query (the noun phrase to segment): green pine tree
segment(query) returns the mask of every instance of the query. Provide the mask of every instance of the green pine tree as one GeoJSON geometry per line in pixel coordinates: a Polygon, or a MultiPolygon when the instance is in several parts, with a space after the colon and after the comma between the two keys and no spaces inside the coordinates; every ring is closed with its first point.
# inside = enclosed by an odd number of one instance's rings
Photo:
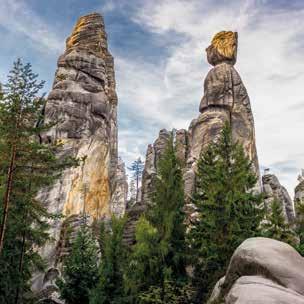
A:
{"type": "Polygon", "coordinates": [[[150,222],[142,215],[136,226],[135,236],[136,242],[132,249],[132,251],[129,260],[129,266],[126,271],[126,278],[125,283],[127,294],[129,295],[130,303],[138,303],[140,294],[149,290],[151,286],[160,285],[162,274],[162,258],[160,254],[159,234],[156,228],[152,226],[150,222]]]}
{"type": "Polygon", "coordinates": [[[59,278],[56,283],[59,288],[60,294],[62,299],[65,300],[66,304],[84,304],[89,303],[90,293],[93,288],[95,288],[99,278],[98,271],[98,249],[95,238],[93,237],[91,229],[83,224],[77,235],[77,236],[72,246],[72,252],[64,261],[62,278],[59,278]]]}
{"type": "Polygon", "coordinates": [[[228,122],[223,129],[220,137],[216,143],[211,143],[207,149],[202,153],[198,163],[196,190],[193,201],[197,209],[198,216],[197,220],[193,225],[189,234],[189,242],[193,255],[192,259],[194,268],[194,275],[193,282],[197,289],[197,293],[194,302],[199,304],[206,300],[218,279],[224,275],[231,257],[235,249],[247,238],[256,236],[262,216],[262,212],[260,206],[262,199],[261,195],[257,195],[252,190],[256,184],[257,179],[252,169],[252,164],[244,153],[243,147],[232,140],[232,134],[228,122]]]}
{"type": "Polygon", "coordinates": [[[115,218],[113,215],[109,229],[105,229],[104,223],[101,226],[101,232],[99,240],[101,248],[101,261],[99,269],[99,276],[100,278],[97,287],[92,291],[90,299],[90,304],[119,304],[124,303],[124,286],[123,284],[124,270],[126,258],[126,252],[122,241],[123,239],[123,231],[126,220],[125,218],[115,218]]]}
{"type": "Polygon", "coordinates": [[[156,286],[150,286],[149,290],[139,295],[139,303],[142,304],[182,304],[191,303],[191,300],[193,293],[192,287],[189,285],[178,286],[175,282],[166,280],[165,279],[163,288],[156,286]]]}
{"type": "Polygon", "coordinates": [[[186,257],[187,249],[185,239],[185,224],[183,184],[181,168],[176,156],[174,144],[172,137],[164,154],[158,162],[158,170],[155,182],[155,190],[152,199],[152,204],[145,216],[141,218],[136,227],[136,243],[131,254],[128,280],[128,284],[131,295],[133,295],[134,303],[138,302],[141,294],[146,294],[152,286],[161,290],[160,296],[163,302],[166,297],[165,282],[175,282],[176,287],[181,286],[186,283],[186,257]]]}
{"type": "Polygon", "coordinates": [[[275,198],[271,204],[270,210],[266,214],[265,220],[261,226],[262,230],[262,236],[278,240],[284,242],[288,243],[293,246],[296,246],[296,234],[293,230],[291,226],[285,219],[281,203],[277,200],[275,198]]]}
{"type": "Polygon", "coordinates": [[[57,216],[49,213],[37,196],[38,192],[44,187],[49,186],[57,178],[64,168],[73,164],[73,160],[57,159],[56,154],[60,147],[54,143],[46,145],[41,142],[40,135],[52,126],[39,123],[43,119],[41,110],[45,104],[45,100],[39,96],[39,91],[43,86],[43,82],[37,82],[38,75],[33,73],[30,64],[23,65],[22,61],[17,59],[8,77],[7,83],[3,87],[0,103],[0,197],[1,202],[0,209],[1,224],[0,229],[0,303],[25,303],[30,296],[30,282],[31,275],[36,268],[41,269],[44,264],[40,256],[35,248],[42,246],[49,238],[48,231],[48,221],[53,219],[57,216]]]}
{"type": "Polygon", "coordinates": [[[134,161],[131,165],[132,166],[127,168],[133,173],[132,176],[133,181],[135,185],[134,184],[135,188],[134,190],[135,192],[135,201],[136,203],[138,201],[139,189],[142,177],[143,167],[144,169],[144,164],[141,159],[140,156],[138,159],[134,161]]]}

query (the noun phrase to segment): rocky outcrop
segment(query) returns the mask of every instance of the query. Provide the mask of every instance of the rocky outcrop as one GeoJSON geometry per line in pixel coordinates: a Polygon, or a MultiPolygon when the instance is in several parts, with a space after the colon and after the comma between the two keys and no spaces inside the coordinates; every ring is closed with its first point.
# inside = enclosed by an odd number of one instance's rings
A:
{"type": "Polygon", "coordinates": [[[272,239],[262,238],[252,238],[243,242],[236,250],[232,257],[225,277],[220,280],[216,285],[210,298],[208,304],[222,303],[229,304],[239,304],[252,303],[256,304],[273,303],[278,303],[287,304],[291,303],[304,304],[304,258],[293,248],[287,244],[272,239]]]}
{"type": "MultiPolygon", "coordinates": [[[[64,219],[51,224],[51,237],[55,240],[42,249],[42,254],[47,260],[49,269],[57,269],[61,256],[65,254],[67,241],[63,238],[67,223],[72,224],[74,230],[77,229],[78,217],[85,214],[90,222],[110,217],[111,213],[121,216],[125,211],[127,191],[126,176],[123,163],[118,160],[117,143],[117,99],[115,88],[114,61],[108,50],[106,33],[102,16],[96,13],[79,18],[70,36],[66,41],[66,51],[58,58],[58,64],[52,89],[48,96],[45,112],[45,123],[58,122],[53,128],[41,137],[44,142],[62,142],[61,156],[72,156],[81,160],[79,166],[65,170],[62,175],[53,186],[41,192],[40,198],[46,205],[49,211],[63,214],[64,219]]],[[[42,289],[49,283],[45,275],[39,275],[34,282],[34,289],[42,289]]]]}
{"type": "Polygon", "coordinates": [[[298,177],[298,182],[299,182],[295,189],[295,194],[294,199],[295,205],[300,204],[298,203],[304,202],[304,171],[303,169],[301,173],[298,177]]]}
{"type": "Polygon", "coordinates": [[[157,164],[159,159],[166,149],[168,142],[170,138],[170,132],[164,129],[160,130],[158,138],[155,140],[154,144],[150,144],[147,149],[146,156],[145,164],[142,176],[142,184],[141,189],[140,200],[133,205],[126,211],[127,215],[127,222],[125,226],[124,235],[124,239],[125,243],[130,245],[134,243],[135,239],[135,229],[136,223],[140,216],[140,215],[144,213],[146,209],[149,205],[151,201],[151,196],[153,192],[154,186],[154,180],[157,170],[157,164]]]}
{"type": "Polygon", "coordinates": [[[275,200],[276,200],[281,203],[283,212],[283,214],[287,222],[292,223],[294,222],[295,217],[295,213],[294,204],[287,191],[286,188],[281,185],[278,179],[275,175],[267,173],[263,175],[262,179],[263,187],[263,191],[265,195],[265,199],[264,200],[266,207],[269,211],[271,207],[271,203],[275,200]]]}
{"type": "MultiPolygon", "coordinates": [[[[191,197],[194,189],[195,181],[196,164],[202,151],[207,147],[210,142],[216,140],[226,122],[229,122],[231,126],[234,140],[242,144],[247,155],[253,163],[253,168],[259,180],[259,168],[255,142],[255,138],[254,121],[249,98],[245,87],[238,73],[233,66],[235,64],[237,55],[237,33],[229,32],[220,32],[214,37],[210,46],[206,49],[208,62],[214,66],[207,75],[204,84],[204,95],[199,106],[200,115],[192,121],[188,130],[176,130],[174,139],[176,147],[177,155],[183,167],[184,189],[187,204],[186,210],[189,215],[190,220],[195,211],[191,203],[191,197]]],[[[148,205],[150,201],[150,195],[153,189],[153,178],[156,174],[157,170],[157,161],[167,142],[169,132],[161,129],[159,137],[152,146],[150,144],[147,150],[145,166],[142,185],[142,205],[148,205]]],[[[261,191],[259,181],[256,186],[256,190],[261,191]]]]}

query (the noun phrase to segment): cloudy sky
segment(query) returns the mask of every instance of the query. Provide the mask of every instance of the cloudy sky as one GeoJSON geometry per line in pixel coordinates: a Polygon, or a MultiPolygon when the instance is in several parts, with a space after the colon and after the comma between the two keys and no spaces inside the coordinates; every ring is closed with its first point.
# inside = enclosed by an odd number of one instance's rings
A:
{"type": "Polygon", "coordinates": [[[239,49],[236,67],[242,78],[250,96],[255,119],[258,154],[261,167],[268,167],[276,174],[292,195],[298,173],[304,165],[304,96],[303,92],[304,80],[304,0],[298,0],[117,0],[0,0],[0,80],[4,79],[14,60],[19,57],[32,63],[34,71],[38,72],[41,78],[47,81],[45,91],[50,90],[58,56],[63,52],[65,39],[70,33],[74,24],[79,16],[95,11],[104,14],[110,50],[115,58],[116,77],[119,100],[119,141],[120,153],[127,164],[139,156],[144,157],[147,144],[153,142],[161,128],[188,128],[191,120],[198,116],[198,106],[203,93],[203,80],[210,67],[206,61],[204,50],[215,33],[222,30],[239,31],[239,49]]]}

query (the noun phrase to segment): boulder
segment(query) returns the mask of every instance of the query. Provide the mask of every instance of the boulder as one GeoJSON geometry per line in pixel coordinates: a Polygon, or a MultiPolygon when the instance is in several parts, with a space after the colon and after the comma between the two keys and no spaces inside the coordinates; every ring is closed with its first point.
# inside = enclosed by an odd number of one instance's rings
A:
{"type": "Polygon", "coordinates": [[[288,244],[271,239],[265,238],[250,238],[245,241],[237,248],[232,257],[225,276],[216,285],[208,304],[222,303],[229,304],[239,303],[237,304],[250,303],[258,304],[267,303],[304,303],[304,258],[293,248],[288,244]]]}

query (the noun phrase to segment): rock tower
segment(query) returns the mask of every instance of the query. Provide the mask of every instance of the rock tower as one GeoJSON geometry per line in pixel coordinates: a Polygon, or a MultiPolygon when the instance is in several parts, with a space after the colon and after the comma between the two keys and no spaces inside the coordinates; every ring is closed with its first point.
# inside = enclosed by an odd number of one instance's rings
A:
{"type": "Polygon", "coordinates": [[[281,185],[277,177],[273,174],[266,172],[262,178],[263,187],[263,191],[265,195],[265,200],[266,209],[270,211],[271,209],[271,204],[274,200],[278,200],[281,204],[282,209],[284,217],[287,222],[291,224],[295,221],[295,213],[294,204],[288,192],[285,187],[281,185]]]}
{"type": "Polygon", "coordinates": [[[33,287],[37,291],[42,291],[44,297],[50,297],[54,288],[53,284],[54,278],[59,271],[58,266],[63,256],[69,252],[69,240],[66,240],[66,229],[71,228],[75,231],[80,224],[83,215],[91,221],[107,218],[113,213],[119,216],[124,214],[126,203],[127,188],[124,164],[118,159],[117,144],[117,97],[115,87],[114,60],[108,50],[107,37],[102,16],[97,13],[93,13],[79,18],[70,36],[66,41],[66,51],[58,58],[58,64],[52,89],[48,96],[45,111],[45,122],[58,122],[48,133],[43,135],[43,141],[48,142],[56,141],[62,143],[62,155],[76,157],[82,161],[78,167],[67,169],[52,187],[43,191],[40,195],[40,199],[47,204],[49,211],[63,214],[64,218],[52,223],[51,234],[55,241],[42,248],[42,253],[48,262],[48,270],[46,274],[40,274],[35,278],[33,287]]]}
{"type": "MultiPolygon", "coordinates": [[[[207,60],[213,67],[207,75],[204,84],[204,94],[199,107],[200,115],[192,121],[188,130],[181,129],[176,131],[176,136],[175,140],[177,151],[177,155],[183,165],[184,186],[186,197],[188,213],[191,214],[192,207],[190,202],[190,198],[194,190],[196,165],[202,150],[207,147],[210,142],[215,140],[220,134],[225,122],[229,122],[232,129],[233,139],[243,145],[245,152],[253,164],[253,168],[258,178],[260,177],[258,160],[255,141],[254,121],[249,98],[247,91],[238,73],[234,67],[237,58],[238,34],[230,31],[222,31],[214,36],[210,45],[206,50],[207,56],[207,60]]],[[[131,238],[131,227],[135,226],[134,221],[150,202],[149,198],[150,194],[153,189],[153,178],[157,171],[157,162],[164,150],[169,138],[169,132],[166,130],[161,130],[157,139],[153,145],[149,145],[147,150],[145,166],[143,174],[141,202],[128,211],[132,215],[129,220],[130,224],[127,228],[129,243],[131,238]]],[[[260,182],[256,185],[257,191],[261,191],[260,182]]]]}

